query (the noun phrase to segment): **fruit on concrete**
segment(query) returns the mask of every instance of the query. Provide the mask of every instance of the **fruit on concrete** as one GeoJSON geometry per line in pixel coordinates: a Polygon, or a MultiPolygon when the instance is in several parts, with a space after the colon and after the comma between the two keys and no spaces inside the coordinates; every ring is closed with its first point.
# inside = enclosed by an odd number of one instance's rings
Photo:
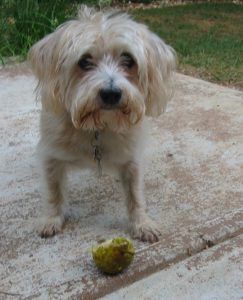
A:
{"type": "Polygon", "coordinates": [[[98,268],[103,272],[109,274],[116,274],[122,271],[130,264],[133,259],[135,251],[134,252],[134,247],[131,241],[125,238],[121,237],[117,237],[106,241],[97,245],[92,247],[92,255],[95,263],[98,268]]]}

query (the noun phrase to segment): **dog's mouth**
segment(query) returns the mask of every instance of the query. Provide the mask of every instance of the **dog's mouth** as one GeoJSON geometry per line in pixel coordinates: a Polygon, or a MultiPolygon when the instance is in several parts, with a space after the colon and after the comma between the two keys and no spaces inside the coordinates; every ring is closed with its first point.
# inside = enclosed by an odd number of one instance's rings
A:
{"type": "Polygon", "coordinates": [[[91,101],[88,102],[78,110],[76,110],[72,118],[73,123],[74,127],[78,129],[89,130],[99,130],[108,129],[112,131],[119,132],[124,132],[128,130],[133,126],[137,124],[142,118],[145,112],[145,105],[141,105],[142,101],[132,101],[128,98],[126,99],[124,98],[116,103],[112,102],[114,103],[103,103],[106,101],[95,101],[95,105],[90,105],[91,101]]]}
{"type": "Polygon", "coordinates": [[[113,104],[102,104],[100,108],[101,112],[102,110],[105,111],[110,111],[119,112],[123,114],[128,115],[131,111],[128,107],[127,105],[113,104]]]}
{"type": "Polygon", "coordinates": [[[101,106],[101,110],[118,110],[119,109],[118,105],[104,104],[101,106]]]}
{"type": "Polygon", "coordinates": [[[116,105],[118,106],[110,105],[102,105],[98,109],[88,112],[84,114],[80,114],[78,118],[74,122],[74,126],[78,129],[99,129],[101,130],[105,128],[115,129],[118,130],[120,126],[120,128],[128,128],[135,123],[138,122],[138,115],[135,122],[130,120],[131,108],[125,105],[126,106],[116,105]]]}

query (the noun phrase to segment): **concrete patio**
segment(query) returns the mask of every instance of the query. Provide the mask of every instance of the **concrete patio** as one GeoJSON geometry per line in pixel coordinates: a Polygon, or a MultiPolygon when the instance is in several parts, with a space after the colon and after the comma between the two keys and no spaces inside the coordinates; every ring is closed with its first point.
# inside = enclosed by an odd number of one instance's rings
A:
{"type": "Polygon", "coordinates": [[[91,248],[98,240],[121,236],[129,237],[123,195],[118,181],[106,175],[98,179],[91,173],[72,172],[69,176],[68,205],[69,217],[62,233],[50,239],[42,239],[35,233],[41,209],[40,188],[40,178],[35,152],[39,134],[38,127],[40,106],[35,101],[34,90],[36,83],[29,70],[23,66],[0,70],[0,149],[1,153],[0,162],[0,299],[96,299],[102,297],[110,299],[242,299],[243,295],[243,249],[243,179],[243,92],[231,89],[179,74],[176,77],[176,93],[174,98],[169,104],[166,113],[157,119],[151,120],[151,139],[148,143],[146,152],[145,193],[149,214],[161,225],[162,237],[158,243],[150,244],[134,241],[136,252],[134,261],[126,271],[116,276],[105,276],[96,269],[91,258],[91,248]]]}

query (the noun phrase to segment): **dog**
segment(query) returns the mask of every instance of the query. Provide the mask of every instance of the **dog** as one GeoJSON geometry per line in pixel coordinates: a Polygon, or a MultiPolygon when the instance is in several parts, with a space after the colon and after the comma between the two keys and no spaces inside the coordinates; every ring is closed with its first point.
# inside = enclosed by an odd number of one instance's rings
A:
{"type": "Polygon", "coordinates": [[[173,87],[173,76],[176,58],[175,51],[144,25],[136,22],[125,13],[119,13],[112,11],[99,11],[83,6],[80,10],[77,20],[68,21],[60,26],[53,32],[32,46],[27,57],[34,74],[38,78],[37,94],[41,101],[42,107],[40,121],[40,141],[38,145],[38,156],[40,160],[43,180],[43,196],[46,206],[43,223],[39,230],[42,238],[50,237],[61,231],[64,221],[64,199],[66,176],[67,169],[71,166],[118,173],[125,190],[130,232],[132,237],[143,241],[154,242],[158,241],[160,233],[157,225],[147,216],[143,196],[143,176],[142,172],[143,152],[148,138],[146,131],[148,116],[158,116],[164,111],[167,100],[171,98],[173,87]]]}

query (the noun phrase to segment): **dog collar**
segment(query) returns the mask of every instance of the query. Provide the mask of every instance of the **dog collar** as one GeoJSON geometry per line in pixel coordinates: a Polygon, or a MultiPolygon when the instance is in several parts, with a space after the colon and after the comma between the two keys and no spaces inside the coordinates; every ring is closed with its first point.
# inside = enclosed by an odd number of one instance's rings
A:
{"type": "Polygon", "coordinates": [[[98,175],[100,178],[102,175],[102,167],[101,165],[102,153],[100,145],[100,133],[99,131],[95,131],[94,134],[93,139],[92,137],[91,143],[93,154],[93,158],[96,163],[97,163],[98,175]]]}

